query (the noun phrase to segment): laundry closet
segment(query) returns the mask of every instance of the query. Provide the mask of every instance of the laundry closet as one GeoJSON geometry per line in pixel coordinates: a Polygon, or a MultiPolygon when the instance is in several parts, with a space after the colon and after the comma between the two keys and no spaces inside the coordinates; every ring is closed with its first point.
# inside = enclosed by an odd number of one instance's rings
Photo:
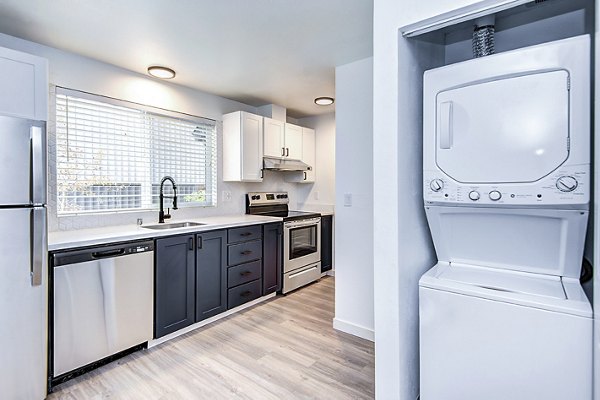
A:
{"type": "Polygon", "coordinates": [[[404,166],[415,178],[410,184],[422,187],[400,196],[399,208],[415,214],[410,226],[398,228],[413,231],[410,260],[420,267],[400,274],[400,280],[409,287],[409,311],[404,317],[411,329],[401,333],[400,343],[413,343],[419,349],[419,367],[413,366],[410,373],[420,384],[421,400],[522,399],[530,398],[587,400],[593,398],[593,363],[599,363],[593,326],[600,316],[597,306],[594,319],[594,287],[586,264],[597,265],[594,203],[594,84],[595,12],[594,1],[544,0],[538,1],[483,2],[401,28],[398,48],[400,92],[399,129],[402,145],[412,152],[404,166]]]}

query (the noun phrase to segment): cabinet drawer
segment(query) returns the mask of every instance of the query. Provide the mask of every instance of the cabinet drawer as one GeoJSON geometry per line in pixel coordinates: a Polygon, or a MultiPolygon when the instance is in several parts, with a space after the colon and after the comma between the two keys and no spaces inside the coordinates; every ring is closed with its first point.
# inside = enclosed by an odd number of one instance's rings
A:
{"type": "Polygon", "coordinates": [[[228,242],[229,244],[258,239],[260,239],[262,230],[260,225],[254,225],[250,226],[245,227],[228,229],[228,242]]]}
{"type": "Polygon", "coordinates": [[[261,293],[261,282],[259,278],[255,280],[228,290],[228,309],[230,309],[260,297],[261,293]]]}
{"type": "Polygon", "coordinates": [[[257,260],[262,258],[262,240],[253,240],[255,241],[246,242],[238,244],[228,246],[228,265],[232,266],[235,265],[252,261],[257,260]]]}
{"type": "Polygon", "coordinates": [[[252,281],[261,277],[262,264],[261,260],[257,260],[252,262],[243,264],[228,268],[228,289],[238,285],[248,282],[252,281]]]}

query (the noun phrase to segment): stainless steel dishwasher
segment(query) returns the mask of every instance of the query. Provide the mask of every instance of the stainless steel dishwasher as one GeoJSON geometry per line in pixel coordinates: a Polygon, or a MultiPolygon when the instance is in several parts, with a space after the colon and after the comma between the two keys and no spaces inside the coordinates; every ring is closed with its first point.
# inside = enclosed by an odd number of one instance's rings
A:
{"type": "Polygon", "coordinates": [[[57,253],[53,256],[54,274],[53,297],[54,301],[53,314],[53,377],[57,377],[148,341],[152,339],[153,311],[153,263],[154,243],[149,241],[131,243],[57,253]]]}

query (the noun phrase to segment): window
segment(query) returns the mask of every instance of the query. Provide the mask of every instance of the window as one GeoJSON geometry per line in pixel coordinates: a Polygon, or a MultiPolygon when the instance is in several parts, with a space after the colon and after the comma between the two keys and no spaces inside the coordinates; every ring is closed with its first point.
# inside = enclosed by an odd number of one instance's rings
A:
{"type": "MultiPolygon", "coordinates": [[[[174,178],[178,191],[178,202],[180,206],[214,206],[216,202],[216,127],[214,121],[75,91],[57,88],[56,103],[56,156],[57,178],[57,214],[87,213],[128,210],[141,210],[157,208],[160,181],[166,174],[174,178]]],[[[173,193],[168,182],[165,186],[165,194],[173,193]]]]}

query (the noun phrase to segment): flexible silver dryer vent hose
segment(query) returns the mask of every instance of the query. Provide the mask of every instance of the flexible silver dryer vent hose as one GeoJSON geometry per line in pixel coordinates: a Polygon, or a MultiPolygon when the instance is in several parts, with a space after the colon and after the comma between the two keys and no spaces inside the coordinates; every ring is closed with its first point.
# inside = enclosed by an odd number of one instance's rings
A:
{"type": "Polygon", "coordinates": [[[491,15],[482,18],[475,21],[475,25],[472,40],[472,48],[474,57],[477,58],[494,54],[495,50],[494,48],[495,20],[495,16],[491,15]]]}

